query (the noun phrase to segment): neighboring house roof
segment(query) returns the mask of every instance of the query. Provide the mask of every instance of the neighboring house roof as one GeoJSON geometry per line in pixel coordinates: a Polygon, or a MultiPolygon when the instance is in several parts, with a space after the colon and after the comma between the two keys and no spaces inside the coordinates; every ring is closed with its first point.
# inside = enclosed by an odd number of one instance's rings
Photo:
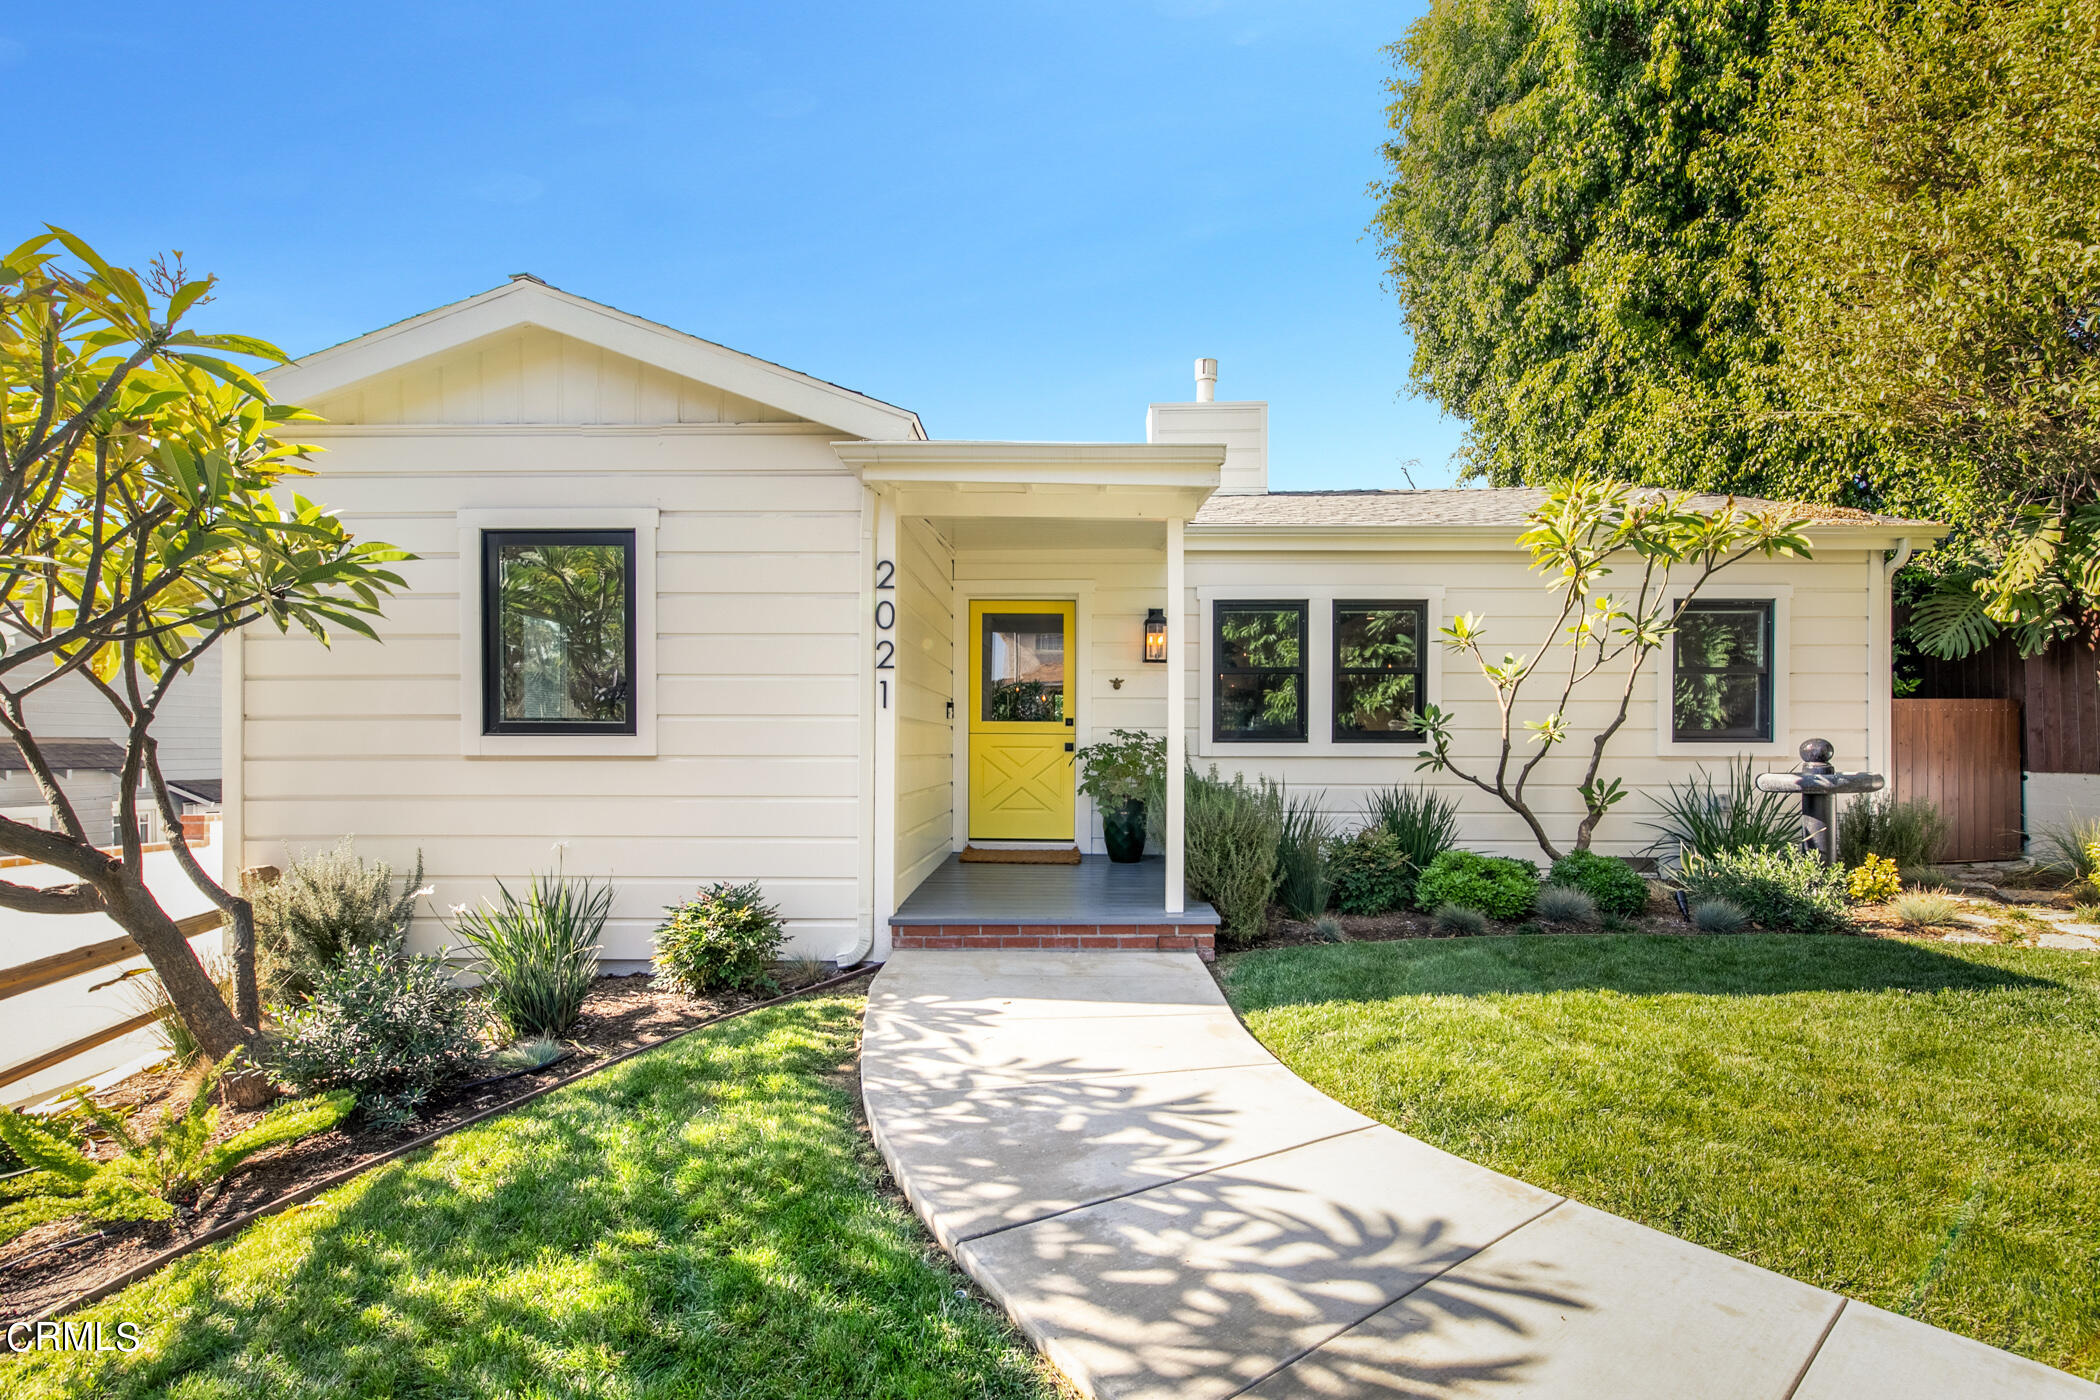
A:
{"type": "Polygon", "coordinates": [[[201,804],[219,805],[223,801],[223,784],[221,779],[168,779],[167,785],[173,795],[181,799],[201,804]]]}
{"type": "Polygon", "coordinates": [[[393,370],[523,326],[538,326],[861,438],[926,438],[917,414],[837,385],[550,286],[527,274],[517,274],[506,284],[299,358],[267,375],[274,393],[286,401],[305,404],[393,370]]]}
{"type": "MultiPolygon", "coordinates": [[[[37,746],[45,761],[55,770],[97,770],[113,772],[122,771],[125,753],[123,747],[108,739],[91,738],[87,739],[40,739],[37,746]]],[[[26,771],[27,766],[18,745],[13,740],[0,740],[0,771],[26,771]]]]}
{"type": "MultiPolygon", "coordinates": [[[[1508,529],[1520,526],[1548,495],[1546,489],[1516,487],[1428,490],[1271,491],[1265,494],[1217,495],[1210,498],[1190,523],[1196,526],[1294,528],[1479,528],[1508,529]]],[[[1748,510],[1787,509],[1818,524],[1911,529],[1920,533],[1945,530],[1938,524],[1839,507],[1738,497],[1735,504],[1748,510]]],[[[1688,503],[1701,510],[1717,509],[1729,498],[1714,494],[1693,494],[1688,503]]]]}

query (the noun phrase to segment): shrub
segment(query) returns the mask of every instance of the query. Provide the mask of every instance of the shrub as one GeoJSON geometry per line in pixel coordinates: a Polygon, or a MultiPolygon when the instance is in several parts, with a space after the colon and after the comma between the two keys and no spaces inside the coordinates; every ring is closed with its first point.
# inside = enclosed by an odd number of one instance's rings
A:
{"type": "Polygon", "coordinates": [[[598,973],[600,940],[615,895],[610,883],[598,887],[587,879],[568,881],[559,872],[532,876],[527,895],[522,901],[498,880],[499,901],[476,911],[457,907],[454,931],[480,955],[476,968],[492,1012],[512,1037],[559,1037],[571,1031],[598,973]]]}
{"type": "Polygon", "coordinates": [[[1078,789],[1104,810],[1127,799],[1146,800],[1164,783],[1165,736],[1121,728],[1112,730],[1110,738],[1081,747],[1074,757],[1082,770],[1078,789]]]}
{"type": "Polygon", "coordinates": [[[1903,887],[1909,889],[1937,890],[1945,888],[1939,870],[1934,866],[1912,866],[1899,868],[1899,878],[1903,887]]]}
{"type": "Polygon", "coordinates": [[[396,955],[378,947],[355,950],[319,979],[306,1003],[275,1008],[280,1030],[269,1067],[278,1078],[303,1093],[349,1089],[357,1095],[360,1111],[376,1121],[399,1121],[413,1114],[431,1091],[462,1071],[480,1052],[478,1029],[485,1016],[479,997],[459,990],[441,957],[396,955]]]}
{"type": "Polygon", "coordinates": [[[1333,904],[1345,913],[1377,916],[1411,904],[1416,871],[1397,838],[1381,826],[1371,826],[1330,843],[1328,857],[1333,889],[1333,904]]]}
{"type": "Polygon", "coordinates": [[[1453,850],[1437,856],[1421,874],[1415,888],[1416,907],[1428,911],[1452,903],[1506,920],[1520,919],[1531,911],[1539,886],[1537,867],[1531,862],[1453,850]]]}
{"type": "Polygon", "coordinates": [[[1660,810],[1660,820],[1646,824],[1659,835],[1651,849],[1667,855],[1699,854],[1713,856],[1756,850],[1783,852],[1800,848],[1804,835],[1797,801],[1787,794],[1758,791],[1751,763],[1746,759],[1730,765],[1724,784],[1717,788],[1713,774],[1702,768],[1697,777],[1669,786],[1664,796],[1651,798],[1660,810]]]}
{"type": "Polygon", "coordinates": [[[2071,881],[2100,888],[2100,841],[2100,818],[2073,820],[2043,828],[2037,842],[2040,865],[2071,881]]]}
{"type": "Polygon", "coordinates": [[[1546,927],[1535,920],[1527,920],[1516,927],[1514,931],[1519,936],[1541,936],[1547,933],[1546,927]]]}
{"type": "Polygon", "coordinates": [[[1750,919],[1767,928],[1823,933],[1849,925],[1845,870],[1839,865],[1825,866],[1814,854],[1804,851],[1745,850],[1710,856],[1696,855],[1686,860],[1677,879],[1693,903],[1722,898],[1740,907],[1750,919]]]}
{"type": "Polygon", "coordinates": [[[1302,794],[1288,798],[1283,804],[1277,854],[1277,900],[1293,918],[1304,922],[1315,918],[1327,909],[1332,891],[1332,880],[1326,855],[1332,836],[1331,824],[1312,797],[1302,794]]]}
{"type": "Polygon", "coordinates": [[[1185,777],[1184,840],[1186,884],[1198,897],[1213,904],[1221,920],[1217,936],[1224,947],[1246,946],[1262,933],[1268,904],[1276,886],[1276,860],[1282,825],[1281,801],[1272,786],[1250,787],[1242,776],[1223,782],[1214,764],[1206,777],[1189,770],[1185,777]]]}
{"type": "Polygon", "coordinates": [[[1369,821],[1392,835],[1410,864],[1411,873],[1422,871],[1439,855],[1455,846],[1460,832],[1457,804],[1428,788],[1395,786],[1372,793],[1366,805],[1369,821]]]}
{"type": "Polygon", "coordinates": [[[1487,933],[1489,927],[1486,915],[1472,908],[1454,903],[1445,903],[1437,906],[1432,915],[1431,924],[1433,932],[1448,936],[1478,936],[1487,933]]]}
{"type": "Polygon", "coordinates": [[[1870,854],[1847,875],[1847,893],[1854,902],[1865,903],[1884,902],[1900,892],[1902,885],[1894,860],[1870,854]]]}
{"type": "Polygon", "coordinates": [[[1347,941],[1348,936],[1346,930],[1337,918],[1332,915],[1322,915],[1313,922],[1314,933],[1325,942],[1334,943],[1347,941]]]}
{"type": "Polygon", "coordinates": [[[258,1152],[332,1128],[352,1109],[355,1095],[345,1092],[279,1104],[246,1129],[214,1143],[220,1112],[212,1102],[224,1062],[203,1077],[183,1112],[167,1114],[144,1136],[134,1132],[124,1116],[96,1104],[78,1088],[69,1094],[74,1110],[115,1141],[119,1151],[113,1159],[97,1160],[71,1135],[47,1122],[0,1108],[0,1140],[32,1170],[0,1187],[0,1244],[36,1225],[81,1214],[103,1221],[168,1219],[174,1212],[173,1201],[234,1172],[258,1152]]]}
{"type": "Polygon", "coordinates": [[[1699,932],[1709,934],[1732,934],[1741,931],[1749,921],[1748,916],[1740,906],[1725,898],[1712,898],[1693,904],[1690,910],[1691,923],[1699,932]]]}
{"type": "Polygon", "coordinates": [[[417,897],[430,892],[422,887],[422,854],[398,895],[393,892],[393,870],[383,862],[365,865],[346,838],[332,850],[305,854],[276,880],[247,890],[254,914],[258,979],[270,995],[280,998],[300,998],[310,994],[318,979],[354,951],[373,947],[397,954],[402,948],[417,897]]]}
{"type": "Polygon", "coordinates": [[[1588,895],[1602,912],[1624,916],[1638,916],[1645,911],[1648,900],[1647,881],[1624,860],[1585,850],[1575,850],[1553,862],[1548,878],[1548,885],[1571,887],[1588,895]]]}
{"type": "Polygon", "coordinates": [[[658,978],[675,990],[691,997],[718,990],[739,990],[772,985],[772,966],[786,935],[777,908],[765,902],[758,882],[734,885],[721,881],[702,890],[695,898],[667,909],[668,917],[655,933],[654,971],[658,978]]]}
{"type": "Polygon", "coordinates": [[[1591,925],[1598,921],[1600,913],[1597,903],[1587,892],[1570,885],[1547,884],[1538,891],[1535,903],[1535,911],[1538,917],[1549,922],[1591,925]]]}
{"type": "Polygon", "coordinates": [[[1927,927],[1953,925],[1961,922],[1961,905],[1943,893],[1914,891],[1900,894],[1889,901],[1889,913],[1901,924],[1911,927],[1927,927]]]}
{"type": "Polygon", "coordinates": [[[1837,858],[1848,867],[1860,866],[1872,855],[1883,856],[1899,868],[1935,864],[1944,848],[1949,832],[1948,823],[1936,805],[1926,799],[1895,801],[1865,793],[1852,799],[1839,814],[1836,847],[1837,858]]]}

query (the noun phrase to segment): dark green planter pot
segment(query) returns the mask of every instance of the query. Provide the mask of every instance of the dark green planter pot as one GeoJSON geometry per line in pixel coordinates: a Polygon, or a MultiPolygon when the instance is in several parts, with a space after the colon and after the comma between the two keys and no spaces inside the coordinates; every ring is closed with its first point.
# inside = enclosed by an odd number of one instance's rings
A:
{"type": "Polygon", "coordinates": [[[1144,851],[1146,827],[1146,808],[1142,799],[1124,799],[1119,808],[1111,807],[1103,811],[1103,826],[1104,842],[1111,862],[1132,863],[1141,860],[1144,851]]]}

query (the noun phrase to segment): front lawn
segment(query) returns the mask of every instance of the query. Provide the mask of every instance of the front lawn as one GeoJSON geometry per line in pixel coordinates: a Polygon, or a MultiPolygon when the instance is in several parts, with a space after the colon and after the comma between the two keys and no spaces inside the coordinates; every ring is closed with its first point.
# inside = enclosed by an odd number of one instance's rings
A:
{"type": "Polygon", "coordinates": [[[2100,1376],[2100,959],[2089,953],[1835,937],[1753,935],[1732,937],[1511,937],[1304,947],[1240,954],[1220,964],[1226,992],[1253,1032],[1296,1072],[1336,1098],[1435,1145],[1525,1180],[1770,1268],[2091,1377],[2100,1376]]]}
{"type": "Polygon", "coordinates": [[[1058,1392],[1049,1372],[995,1310],[974,1297],[896,1197],[878,1191],[879,1163],[857,1124],[852,1072],[860,998],[837,995],[759,1011],[649,1053],[435,1145],[183,1261],[70,1320],[139,1323],[146,1344],[135,1354],[0,1356],[8,1395],[129,1397],[482,1396],[990,1397],[1050,1397],[1058,1392]]]}

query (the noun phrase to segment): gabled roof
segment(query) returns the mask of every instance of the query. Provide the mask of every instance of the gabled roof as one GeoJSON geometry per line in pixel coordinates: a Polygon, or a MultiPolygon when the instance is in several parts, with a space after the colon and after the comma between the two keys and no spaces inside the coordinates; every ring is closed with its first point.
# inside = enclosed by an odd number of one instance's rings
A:
{"type": "MultiPolygon", "coordinates": [[[[1477,528],[1504,531],[1521,526],[1548,494],[1544,488],[1512,487],[1460,489],[1287,491],[1210,497],[1190,524],[1203,527],[1332,528],[1415,528],[1437,530],[1477,528]]],[[[1736,497],[1737,506],[1751,511],[1784,510],[1818,525],[1872,528],[1895,533],[1940,534],[1947,528],[1934,522],[1880,515],[1843,507],[1736,497]]],[[[1702,512],[1718,509],[1730,498],[1721,495],[1693,493],[1687,503],[1702,512]]]]}
{"type": "Polygon", "coordinates": [[[857,437],[925,439],[926,434],[916,414],[816,378],[563,291],[522,273],[506,284],[300,358],[268,375],[274,393],[290,403],[310,402],[394,370],[522,326],[541,327],[857,437]]]}

